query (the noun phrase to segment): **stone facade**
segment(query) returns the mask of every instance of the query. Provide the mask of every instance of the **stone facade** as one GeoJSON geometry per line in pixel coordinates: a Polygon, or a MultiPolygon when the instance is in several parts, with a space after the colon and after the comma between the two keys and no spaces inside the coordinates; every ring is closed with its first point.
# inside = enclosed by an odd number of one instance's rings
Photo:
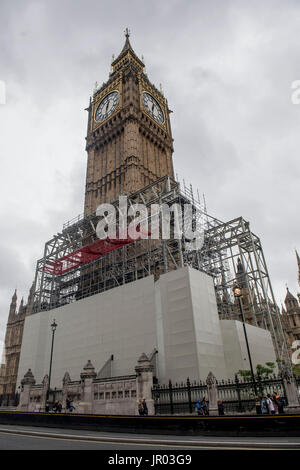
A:
{"type": "MultiPolygon", "coordinates": [[[[285,306],[282,306],[281,313],[283,327],[285,334],[286,340],[290,355],[292,355],[293,351],[292,346],[293,342],[300,339],[300,293],[297,294],[298,299],[290,292],[288,288],[284,302],[285,306]]],[[[298,254],[296,250],[296,256],[298,267],[298,284],[300,288],[300,259],[298,254]]]]}
{"type": "Polygon", "coordinates": [[[16,386],[18,371],[22,342],[25,318],[30,308],[33,297],[33,287],[32,287],[29,294],[27,305],[24,305],[23,298],[17,311],[17,292],[14,293],[10,306],[5,338],[5,344],[0,372],[0,395],[10,395],[16,393],[16,386]]]}
{"type": "MultiPolygon", "coordinates": [[[[145,398],[147,404],[149,416],[154,414],[154,403],[152,397],[153,373],[153,368],[147,356],[143,353],[139,359],[133,375],[103,379],[97,379],[97,375],[95,369],[90,360],[85,365],[80,375],[80,380],[76,381],[72,381],[68,372],[66,372],[62,380],[61,398],[62,404],[62,410],[66,412],[66,400],[70,399],[75,408],[74,412],[82,414],[138,415],[138,401],[145,398]]],[[[21,381],[22,387],[18,409],[20,411],[29,411],[34,412],[45,411],[48,383],[48,375],[45,376],[42,384],[36,384],[30,368],[21,381]]]]}
{"type": "MultiPolygon", "coordinates": [[[[55,335],[51,381],[53,387],[60,388],[62,378],[67,370],[72,377],[79,377],[82,372],[81,368],[87,357],[92,358],[96,371],[101,371],[109,360],[109,365],[105,371],[105,377],[118,377],[131,374],[136,364],[136,359],[142,349],[148,354],[155,350],[155,375],[160,383],[185,381],[188,375],[192,380],[205,380],[210,370],[219,379],[232,378],[239,369],[248,369],[246,345],[241,322],[234,320],[220,320],[218,316],[214,286],[212,278],[206,274],[189,267],[185,267],[163,274],[156,282],[152,275],[49,311],[43,311],[26,317],[18,378],[18,385],[30,367],[37,381],[41,382],[44,376],[48,373],[51,350],[51,323],[54,317],[58,326],[55,335]]],[[[254,368],[257,363],[276,362],[270,332],[247,324],[247,329],[254,368]]],[[[99,372],[98,378],[102,378],[104,374],[99,372]]]]}
{"type": "Polygon", "coordinates": [[[148,79],[143,61],[138,58],[133,50],[129,41],[129,36],[127,32],[125,45],[119,56],[113,61],[110,75],[108,80],[100,89],[96,89],[87,109],[89,113],[86,146],[88,155],[85,200],[85,215],[93,214],[99,204],[117,200],[120,194],[132,193],[168,174],[172,179],[174,175],[172,158],[173,148],[168,104],[163,94],[148,79]],[[119,97],[118,104],[112,113],[105,119],[98,123],[95,117],[98,107],[108,94],[116,91],[119,97]],[[143,102],[143,92],[147,92],[154,98],[161,108],[164,118],[163,122],[157,122],[147,111],[143,102]]]}
{"type": "Polygon", "coordinates": [[[282,305],[282,320],[288,347],[291,354],[292,352],[292,346],[293,342],[300,339],[300,307],[299,302],[296,297],[292,295],[287,287],[287,293],[285,299],[285,309],[282,305]]]}

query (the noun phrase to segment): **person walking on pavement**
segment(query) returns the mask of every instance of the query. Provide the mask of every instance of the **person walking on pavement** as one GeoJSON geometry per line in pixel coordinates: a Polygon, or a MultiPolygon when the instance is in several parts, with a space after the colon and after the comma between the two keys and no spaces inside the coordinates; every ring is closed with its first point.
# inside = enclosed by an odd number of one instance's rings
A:
{"type": "Polygon", "coordinates": [[[144,397],[142,401],[143,411],[143,415],[148,415],[148,408],[146,403],[146,399],[144,397]]]}
{"type": "Polygon", "coordinates": [[[277,415],[278,413],[278,404],[276,398],[276,394],[274,391],[271,398],[272,399],[274,407],[275,413],[273,414],[277,415]]]}
{"type": "Polygon", "coordinates": [[[262,414],[261,403],[261,399],[263,398],[259,395],[256,399],[256,404],[255,402],[256,408],[256,413],[260,415],[262,414]]]}
{"type": "Polygon", "coordinates": [[[218,412],[219,416],[223,416],[224,414],[224,406],[222,401],[220,399],[217,403],[218,408],[218,412]]]}
{"type": "Polygon", "coordinates": [[[141,398],[139,401],[138,399],[138,412],[141,417],[144,413],[144,410],[141,398]]]}
{"type": "Polygon", "coordinates": [[[278,392],[274,392],[279,414],[283,414],[284,412],[284,401],[282,397],[278,394],[276,393],[278,392]]]}
{"type": "Polygon", "coordinates": [[[268,409],[266,399],[265,397],[261,397],[261,403],[260,401],[261,407],[261,411],[263,415],[268,414],[268,409]]]}
{"type": "Polygon", "coordinates": [[[66,400],[66,409],[68,412],[72,412],[75,408],[72,403],[71,397],[70,399],[69,396],[66,400]]]}
{"type": "Polygon", "coordinates": [[[273,401],[270,394],[267,394],[266,402],[267,404],[269,414],[275,415],[273,414],[275,414],[275,410],[273,401]]]}

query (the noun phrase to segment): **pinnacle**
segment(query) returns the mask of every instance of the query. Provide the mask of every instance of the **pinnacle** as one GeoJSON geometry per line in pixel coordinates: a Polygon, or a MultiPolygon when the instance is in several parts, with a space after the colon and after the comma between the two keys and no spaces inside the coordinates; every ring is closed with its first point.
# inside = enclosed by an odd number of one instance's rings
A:
{"type": "Polygon", "coordinates": [[[138,57],[135,53],[132,47],[129,39],[130,35],[130,32],[128,28],[126,28],[125,33],[125,39],[126,37],[125,43],[121,52],[116,59],[113,60],[112,65],[116,64],[126,53],[130,51],[131,53],[138,62],[144,67],[144,65],[143,63],[138,57]]]}
{"type": "Polygon", "coordinates": [[[298,300],[290,293],[292,292],[290,292],[288,287],[286,287],[287,291],[286,297],[285,298],[285,302],[289,300],[298,300]]]}

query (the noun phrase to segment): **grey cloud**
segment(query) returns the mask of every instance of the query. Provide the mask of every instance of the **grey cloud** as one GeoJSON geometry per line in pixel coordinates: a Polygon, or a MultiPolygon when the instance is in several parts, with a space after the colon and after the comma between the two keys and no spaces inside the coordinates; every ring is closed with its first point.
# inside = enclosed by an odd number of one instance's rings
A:
{"type": "Polygon", "coordinates": [[[0,79],[7,83],[7,106],[0,106],[0,131],[1,187],[0,210],[1,221],[0,252],[3,256],[0,271],[0,327],[2,335],[11,295],[17,282],[25,291],[33,278],[36,259],[41,256],[44,244],[66,221],[83,212],[86,156],[84,148],[87,116],[85,110],[95,81],[101,83],[108,78],[111,55],[119,53],[123,45],[123,31],[127,26],[132,30],[131,42],[138,55],[144,55],[150,80],[157,85],[161,82],[170,107],[175,112],[171,115],[175,150],[174,161],[179,177],[205,193],[210,213],[224,220],[242,215],[250,221],[252,229],[261,237],[278,301],[284,296],[286,282],[296,291],[297,269],[293,247],[300,249],[298,213],[299,197],[299,138],[300,106],[291,105],[291,81],[300,79],[299,52],[300,4],[295,1],[249,2],[245,0],[218,1],[174,0],[168,2],[139,0],[77,0],[38,0],[2,0],[0,6],[1,28],[0,79]]]}

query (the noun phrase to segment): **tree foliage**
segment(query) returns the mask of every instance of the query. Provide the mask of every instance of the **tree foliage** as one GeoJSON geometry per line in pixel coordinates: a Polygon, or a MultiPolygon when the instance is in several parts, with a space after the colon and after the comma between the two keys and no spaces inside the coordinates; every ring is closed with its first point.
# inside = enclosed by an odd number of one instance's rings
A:
{"type": "MultiPolygon", "coordinates": [[[[257,364],[256,367],[256,371],[254,374],[256,381],[259,377],[262,379],[266,379],[273,375],[276,367],[276,364],[272,362],[266,362],[265,365],[257,364]]],[[[238,374],[242,377],[247,378],[251,378],[251,371],[249,370],[239,370],[238,374]]]]}

